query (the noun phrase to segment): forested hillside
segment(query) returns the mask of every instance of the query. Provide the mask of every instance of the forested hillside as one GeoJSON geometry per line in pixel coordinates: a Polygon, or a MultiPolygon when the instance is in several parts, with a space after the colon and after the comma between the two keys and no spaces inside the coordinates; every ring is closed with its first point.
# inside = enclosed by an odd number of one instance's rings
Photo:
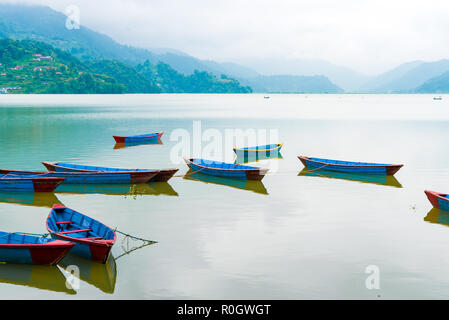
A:
{"type": "Polygon", "coordinates": [[[164,63],[151,64],[148,60],[135,68],[115,60],[92,60],[82,61],[70,54],[45,43],[28,40],[22,40],[0,39],[0,88],[3,93],[176,93],[246,93],[251,92],[251,88],[241,86],[238,81],[224,76],[219,78],[209,73],[196,71],[191,75],[187,76],[179,73],[164,63]]]}

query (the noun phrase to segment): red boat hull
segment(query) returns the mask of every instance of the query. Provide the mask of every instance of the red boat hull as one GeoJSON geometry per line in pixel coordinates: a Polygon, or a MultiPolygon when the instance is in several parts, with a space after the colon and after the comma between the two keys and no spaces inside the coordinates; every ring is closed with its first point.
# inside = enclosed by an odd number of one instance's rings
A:
{"type": "Polygon", "coordinates": [[[67,241],[62,241],[56,240],[42,247],[31,248],[29,249],[33,260],[33,264],[54,265],[58,264],[66,255],[69,251],[76,243],[70,242],[70,245],[68,245],[67,241]]]}

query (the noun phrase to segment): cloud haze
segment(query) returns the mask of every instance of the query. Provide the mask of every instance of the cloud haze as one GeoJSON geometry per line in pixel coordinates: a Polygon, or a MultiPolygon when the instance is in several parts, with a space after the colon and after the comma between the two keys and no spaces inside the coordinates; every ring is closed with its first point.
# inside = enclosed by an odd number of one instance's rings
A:
{"type": "Polygon", "coordinates": [[[221,61],[236,61],[253,57],[298,58],[322,59],[370,74],[380,73],[401,63],[416,60],[432,61],[449,57],[449,6],[446,1],[386,1],[344,0],[340,1],[324,0],[311,1],[263,0],[252,1],[232,0],[223,1],[203,0],[88,0],[31,0],[27,1],[0,1],[12,3],[23,3],[47,5],[61,12],[70,4],[78,5],[81,13],[81,24],[108,35],[121,43],[148,48],[160,47],[177,49],[199,58],[221,61]]]}

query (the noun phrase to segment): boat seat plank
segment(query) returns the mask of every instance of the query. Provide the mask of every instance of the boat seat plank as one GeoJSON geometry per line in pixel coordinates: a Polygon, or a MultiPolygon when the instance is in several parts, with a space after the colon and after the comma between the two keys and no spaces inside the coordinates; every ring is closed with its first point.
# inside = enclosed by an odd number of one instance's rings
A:
{"type": "Polygon", "coordinates": [[[79,239],[86,240],[94,240],[103,239],[103,237],[97,236],[99,237],[93,237],[85,238],[81,238],[79,239]]]}
{"type": "Polygon", "coordinates": [[[62,234],[66,234],[75,233],[81,232],[92,231],[92,229],[90,228],[86,229],[83,229],[73,230],[61,232],[58,233],[62,234]]]}
{"type": "Polygon", "coordinates": [[[59,221],[55,223],[59,225],[60,224],[70,224],[74,222],[72,221],[59,221]]]}

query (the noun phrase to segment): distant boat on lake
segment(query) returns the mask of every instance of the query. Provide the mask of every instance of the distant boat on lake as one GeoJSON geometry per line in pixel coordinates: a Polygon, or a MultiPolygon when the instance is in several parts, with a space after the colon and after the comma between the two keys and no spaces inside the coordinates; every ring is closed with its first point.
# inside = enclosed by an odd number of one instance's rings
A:
{"type": "Polygon", "coordinates": [[[262,180],[265,175],[268,171],[268,169],[256,167],[246,166],[237,164],[233,164],[216,161],[194,158],[184,158],[186,163],[194,173],[199,173],[211,175],[215,176],[219,176],[228,178],[248,180],[262,180]]]}
{"type": "Polygon", "coordinates": [[[265,145],[250,147],[237,148],[233,148],[234,151],[238,156],[241,155],[253,153],[260,153],[265,154],[268,156],[271,154],[276,155],[279,153],[281,148],[283,144],[281,143],[276,143],[278,144],[273,144],[265,145]]]}
{"type": "Polygon", "coordinates": [[[45,161],[41,163],[51,172],[115,172],[155,172],[155,175],[148,182],[165,182],[169,180],[179,169],[174,168],[157,170],[153,169],[130,169],[114,168],[73,164],[53,162],[47,162],[45,161]]]}
{"type": "Polygon", "coordinates": [[[142,134],[144,135],[126,136],[113,136],[114,140],[115,139],[116,143],[135,143],[152,142],[156,142],[160,139],[163,134],[163,132],[154,132],[156,133],[142,134]]]}
{"type": "Polygon", "coordinates": [[[433,97],[433,100],[440,100],[444,99],[440,96],[438,97],[433,97]]]}
{"type": "Polygon", "coordinates": [[[404,165],[400,164],[385,164],[362,162],[345,161],[310,157],[298,156],[303,164],[309,171],[322,169],[322,170],[342,172],[350,173],[354,173],[366,175],[393,175],[404,165]]]}

